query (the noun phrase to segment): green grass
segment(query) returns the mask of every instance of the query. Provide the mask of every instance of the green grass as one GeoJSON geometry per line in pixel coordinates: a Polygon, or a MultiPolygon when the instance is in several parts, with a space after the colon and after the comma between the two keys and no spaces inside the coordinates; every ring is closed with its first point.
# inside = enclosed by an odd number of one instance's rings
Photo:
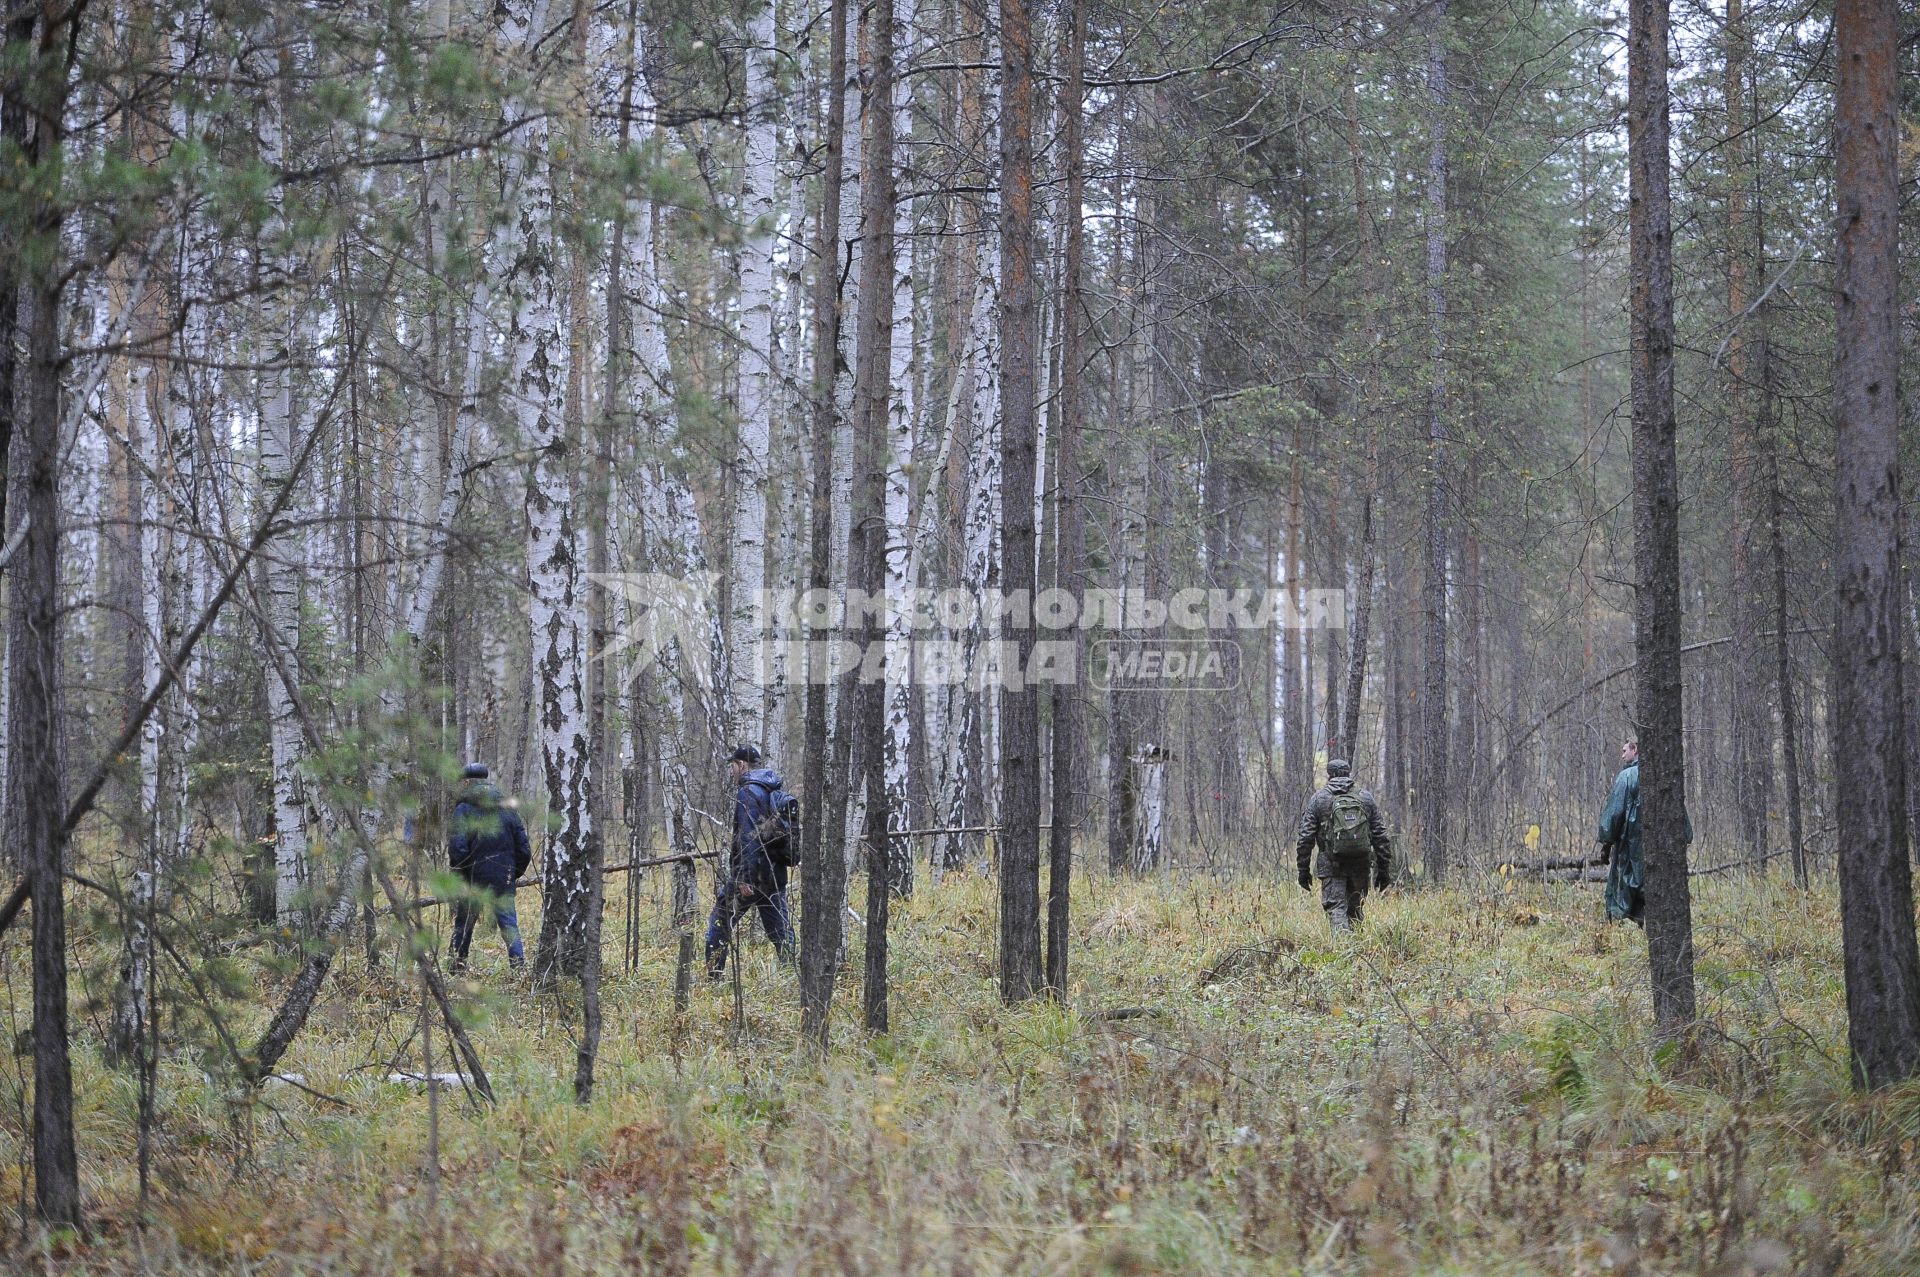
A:
{"type": "MultiPolygon", "coordinates": [[[[796,1048],[795,986],[763,942],[748,948],[745,1031],[735,1034],[730,993],[701,987],[684,1021],[670,1007],[672,948],[657,895],[642,899],[646,960],[631,974],[609,962],[598,1099],[584,1110],[571,1101],[574,1012],[511,986],[494,936],[463,995],[483,1018],[474,1034],[501,1100],[487,1112],[442,1096],[437,1203],[430,1192],[429,1099],[381,1080],[418,1022],[418,985],[403,972],[344,954],[319,1010],[283,1065],[345,1108],[282,1086],[245,1096],[180,1050],[163,1067],[152,1219],[136,1228],[135,1085],[103,1066],[87,1034],[75,1041],[90,1238],[47,1240],[8,1219],[0,1253],[77,1272],[816,1273],[1911,1273],[1920,1270],[1920,1089],[1859,1098],[1847,1086],[1836,893],[1799,894],[1780,881],[1699,879],[1695,896],[1703,1032],[1688,1058],[1663,1058],[1650,1044],[1644,943],[1637,931],[1601,923],[1597,886],[1511,886],[1498,877],[1443,892],[1376,896],[1357,940],[1330,936],[1311,897],[1283,879],[1078,881],[1071,1001],[1003,1008],[994,985],[995,885],[969,876],[930,886],[893,913],[893,1034],[876,1040],[858,1031],[858,961],[841,985],[834,1056],[823,1064],[796,1048]]],[[[0,1199],[21,1198],[23,1059],[0,1084],[0,1199]]],[[[16,951],[7,958],[14,1018],[25,1013],[16,951]]],[[[609,952],[617,955],[621,898],[609,903],[609,952]]],[[[536,897],[522,895],[527,935],[537,935],[536,897]]]]}

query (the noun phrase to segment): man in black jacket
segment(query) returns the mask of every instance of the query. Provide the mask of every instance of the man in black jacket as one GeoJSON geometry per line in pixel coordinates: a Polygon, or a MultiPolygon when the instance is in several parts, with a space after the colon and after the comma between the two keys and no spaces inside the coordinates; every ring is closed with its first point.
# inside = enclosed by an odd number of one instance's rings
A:
{"type": "Polygon", "coordinates": [[[1391,846],[1378,805],[1370,791],[1355,788],[1346,759],[1330,759],[1327,764],[1328,784],[1313,795],[1301,819],[1296,847],[1298,878],[1301,888],[1311,891],[1314,877],[1320,878],[1322,903],[1334,931],[1347,931],[1361,923],[1369,882],[1369,859],[1372,864],[1372,886],[1383,889],[1390,885],[1391,846]]]}
{"type": "Polygon", "coordinates": [[[782,789],[782,779],[773,769],[760,766],[761,756],[753,745],[743,745],[734,750],[729,760],[729,771],[737,787],[730,854],[717,883],[717,897],[706,934],[706,953],[709,978],[717,980],[722,976],[740,918],[756,909],[764,929],[783,962],[792,962],[794,949],[787,903],[788,868],[774,858],[762,844],[760,832],[773,814],[773,796],[782,789]]]}
{"type": "Polygon", "coordinates": [[[457,973],[465,968],[473,933],[483,902],[490,904],[508,948],[510,966],[518,968],[524,965],[524,950],[513,899],[514,883],[525,873],[532,859],[528,833],[516,810],[488,780],[488,768],[474,762],[466,767],[453,811],[449,843],[451,868],[478,891],[464,895],[456,902],[451,969],[457,973]]]}

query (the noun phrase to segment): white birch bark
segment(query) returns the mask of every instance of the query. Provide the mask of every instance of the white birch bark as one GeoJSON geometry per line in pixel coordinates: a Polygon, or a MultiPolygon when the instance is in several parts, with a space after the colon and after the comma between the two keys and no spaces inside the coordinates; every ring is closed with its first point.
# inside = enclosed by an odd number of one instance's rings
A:
{"type": "MultiPolygon", "coordinates": [[[[888,466],[885,478],[885,588],[890,608],[885,642],[887,675],[883,772],[888,806],[899,828],[911,828],[909,770],[914,687],[911,675],[911,592],[914,586],[911,474],[915,447],[914,304],[913,202],[905,195],[895,201],[893,302],[888,381],[888,466]]],[[[902,67],[910,70],[916,46],[916,0],[897,0],[895,43],[902,67]]],[[[891,110],[899,138],[911,142],[912,77],[903,73],[893,79],[891,110]]],[[[892,885],[903,893],[911,890],[912,856],[910,839],[892,842],[892,885]]]]}
{"type": "MultiPolygon", "coordinates": [[[[861,5],[849,2],[846,7],[847,78],[845,83],[846,119],[841,167],[843,171],[838,242],[845,245],[847,257],[841,273],[841,297],[836,374],[834,383],[835,415],[832,485],[832,569],[830,577],[843,599],[849,573],[852,460],[854,448],[853,413],[856,326],[852,318],[858,314],[862,227],[861,160],[865,118],[862,68],[856,51],[860,48],[861,5]]],[[[838,697],[830,687],[829,714],[835,716],[838,697]]]]}
{"type": "MultiPolygon", "coordinates": [[[[998,422],[997,238],[989,236],[978,245],[975,290],[970,314],[966,376],[971,437],[968,451],[963,519],[963,586],[979,601],[994,583],[998,518],[1000,456],[998,422]]],[[[957,731],[948,743],[952,760],[943,807],[949,827],[967,825],[966,798],[971,789],[989,790],[988,777],[973,770],[993,755],[990,703],[998,700],[978,686],[973,675],[981,659],[979,624],[959,635],[967,678],[952,687],[957,702],[950,723],[957,731]]],[[[949,835],[940,856],[945,869],[957,868],[965,857],[966,835],[949,835]]],[[[982,226],[994,226],[992,215],[981,218],[982,226]]]]}
{"type": "Polygon", "coordinates": [[[759,606],[766,581],[766,542],[770,496],[768,472],[776,397],[771,373],[773,357],[774,273],[773,250],[778,182],[773,70],[775,29],[773,0],[757,0],[748,31],[745,85],[747,108],[744,185],[740,211],[747,228],[741,256],[742,348],[740,354],[740,406],[739,445],[734,464],[730,564],[730,614],[727,619],[727,672],[725,720],[730,738],[760,743],[766,734],[766,700],[757,659],[759,606]]]}
{"type": "MultiPolygon", "coordinates": [[[[697,579],[706,568],[693,492],[667,463],[678,429],[674,380],[663,319],[667,293],[657,251],[656,210],[644,198],[628,197],[622,287],[640,300],[629,312],[627,328],[632,350],[627,362],[629,404],[615,406],[631,413],[642,441],[639,504],[635,512],[651,571],[685,580],[697,579]]],[[[658,682],[665,702],[660,744],[654,749],[657,799],[670,847],[689,845],[693,832],[693,779],[688,762],[690,742],[683,739],[668,748],[663,739],[667,727],[684,728],[688,721],[688,688],[698,686],[691,670],[699,655],[684,651],[676,637],[660,654],[658,682]]],[[[693,908],[693,875],[690,865],[673,867],[673,916],[679,926],[693,908]]],[[[643,69],[634,75],[632,106],[637,121],[653,119],[656,106],[643,69]]],[[[626,633],[633,633],[646,623],[629,594],[621,594],[626,633]]],[[[643,32],[636,21],[629,33],[631,66],[644,68],[643,32]]]]}
{"type": "Polygon", "coordinates": [[[1164,755],[1159,746],[1153,744],[1134,759],[1137,791],[1140,797],[1141,834],[1134,869],[1135,873],[1143,873],[1164,863],[1162,859],[1165,803],[1166,765],[1164,755]]]}
{"type": "MultiPolygon", "coordinates": [[[[423,639],[442,586],[452,526],[464,498],[474,441],[479,428],[481,383],[493,337],[491,307],[500,279],[508,269],[515,228],[511,218],[496,219],[481,255],[481,267],[469,293],[465,319],[465,346],[459,399],[447,451],[445,485],[427,535],[425,553],[412,595],[402,614],[406,635],[416,642],[423,639]]],[[[502,205],[512,209],[517,201],[528,154],[538,154],[529,138],[509,138],[502,152],[502,205]]],[[[512,54],[524,55],[544,29],[548,0],[531,0],[531,14],[524,24],[502,26],[512,54]]],[[[452,224],[451,189],[441,164],[430,168],[428,182],[440,196],[441,227],[435,241],[436,254],[444,254],[452,224]]],[[[516,96],[503,103],[503,118],[513,122],[526,116],[525,104],[516,96]]],[[[450,7],[441,0],[434,7],[435,25],[443,35],[451,26],[450,7]]]]}
{"type": "MultiPolygon", "coordinates": [[[[547,806],[542,926],[535,967],[543,981],[576,973],[584,958],[585,914],[591,895],[589,782],[592,750],[587,718],[581,539],[575,516],[576,486],[565,407],[568,349],[561,321],[562,296],[553,175],[546,163],[551,128],[543,116],[522,130],[520,147],[533,161],[522,171],[515,229],[519,255],[513,273],[513,313],[509,335],[511,362],[508,387],[522,447],[536,455],[526,491],[527,549],[536,747],[547,806]]],[[[501,26],[508,47],[524,48],[541,32],[547,11],[543,0],[507,5],[501,26]]]]}
{"type": "MultiPolygon", "coordinates": [[[[785,243],[779,316],[775,336],[778,429],[773,454],[777,479],[768,499],[775,503],[771,586],[784,597],[793,597],[800,587],[803,564],[803,503],[804,444],[811,405],[806,389],[811,383],[802,303],[806,295],[804,243],[808,237],[806,155],[798,122],[781,137],[782,180],[786,185],[785,243]]],[[[784,759],[792,703],[788,644],[793,636],[782,626],[776,634],[768,668],[766,750],[773,759],[784,759]]],[[[782,35],[791,44],[790,32],[782,35]]]]}
{"type": "MultiPolygon", "coordinates": [[[[294,707],[298,689],[285,686],[280,669],[297,678],[300,665],[304,536],[296,531],[275,538],[267,544],[263,571],[265,620],[285,658],[266,672],[275,836],[275,913],[282,927],[296,926],[306,877],[310,835],[304,777],[305,743],[294,707]]],[[[261,374],[261,421],[259,434],[260,500],[265,509],[292,480],[293,461],[301,446],[293,369],[296,326],[282,287],[270,285],[263,294],[260,319],[264,334],[263,361],[271,367],[261,374]]],[[[266,96],[258,124],[262,161],[271,167],[285,161],[284,113],[287,89],[278,83],[266,96]]],[[[272,244],[284,228],[279,188],[269,198],[269,213],[260,239],[272,244]]],[[[297,492],[289,501],[283,517],[297,522],[306,504],[297,492]]],[[[276,70],[284,76],[290,55],[283,51],[276,70]]],[[[269,48],[280,44],[276,31],[268,30],[269,48]]],[[[288,263],[276,259],[271,266],[284,274],[288,263]]]]}

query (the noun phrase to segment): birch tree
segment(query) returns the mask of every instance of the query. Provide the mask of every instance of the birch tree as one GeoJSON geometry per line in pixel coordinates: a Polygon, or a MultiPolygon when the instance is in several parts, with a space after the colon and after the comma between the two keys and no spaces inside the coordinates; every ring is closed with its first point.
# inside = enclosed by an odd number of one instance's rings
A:
{"type": "Polygon", "coordinates": [[[731,565],[729,583],[727,718],[730,737],[763,744],[767,729],[765,688],[757,659],[757,613],[766,583],[766,544],[771,487],[768,466],[777,404],[773,377],[775,286],[773,247],[778,183],[774,78],[775,20],[773,0],[755,1],[747,33],[745,89],[746,136],[741,215],[746,230],[741,256],[740,426],[738,451],[732,474],[731,565]]]}
{"type": "MultiPolygon", "coordinates": [[[[519,138],[531,161],[521,175],[521,197],[513,208],[518,256],[511,273],[513,315],[508,334],[510,365],[508,385],[521,442],[535,457],[526,488],[527,554],[538,751],[547,807],[542,924],[534,961],[535,977],[545,982],[578,975],[583,968],[592,896],[590,795],[592,750],[586,711],[584,609],[581,537],[576,515],[576,478],[565,411],[567,344],[561,331],[562,265],[556,233],[556,190],[549,158],[550,127],[543,115],[528,123],[519,138]]],[[[530,47],[547,25],[546,0],[525,0],[505,7],[499,29],[508,48],[530,47]]]]}

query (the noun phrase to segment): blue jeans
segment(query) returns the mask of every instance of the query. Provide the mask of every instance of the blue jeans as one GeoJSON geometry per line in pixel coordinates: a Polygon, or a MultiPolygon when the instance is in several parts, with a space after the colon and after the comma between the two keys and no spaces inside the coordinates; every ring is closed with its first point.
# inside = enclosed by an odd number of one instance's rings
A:
{"type": "MultiPolygon", "coordinates": [[[[491,908],[498,926],[507,944],[510,963],[516,966],[524,961],[524,947],[517,921],[517,915],[512,894],[499,895],[489,890],[491,908]]],[[[483,907],[481,900],[464,898],[456,902],[452,946],[455,961],[464,963],[468,956],[474,929],[483,907]]]]}

